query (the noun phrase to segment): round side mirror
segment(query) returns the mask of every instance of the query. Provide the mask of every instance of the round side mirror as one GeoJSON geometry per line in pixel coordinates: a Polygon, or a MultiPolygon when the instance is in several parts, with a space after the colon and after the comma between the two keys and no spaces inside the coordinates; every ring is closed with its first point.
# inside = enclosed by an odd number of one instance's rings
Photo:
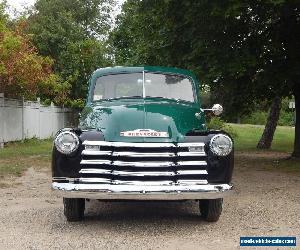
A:
{"type": "Polygon", "coordinates": [[[222,115],[223,109],[223,107],[219,104],[214,104],[212,108],[212,111],[214,115],[219,116],[221,113],[222,115]]]}

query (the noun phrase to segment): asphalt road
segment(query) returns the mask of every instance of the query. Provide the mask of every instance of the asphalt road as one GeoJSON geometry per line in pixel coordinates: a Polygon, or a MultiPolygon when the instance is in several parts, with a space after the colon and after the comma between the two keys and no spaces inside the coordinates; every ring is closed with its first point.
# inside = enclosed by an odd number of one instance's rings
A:
{"type": "Polygon", "coordinates": [[[87,203],[86,218],[83,222],[68,223],[63,216],[63,210],[62,199],[56,196],[50,189],[50,173],[46,170],[39,170],[29,169],[24,176],[16,180],[18,184],[13,187],[0,189],[0,249],[121,249],[239,249],[239,236],[296,236],[300,241],[300,175],[279,172],[265,171],[250,168],[241,167],[236,169],[234,177],[235,190],[232,196],[225,199],[223,215],[217,223],[209,223],[202,220],[199,215],[198,203],[193,201],[187,202],[106,202],[92,201],[87,203]]]}

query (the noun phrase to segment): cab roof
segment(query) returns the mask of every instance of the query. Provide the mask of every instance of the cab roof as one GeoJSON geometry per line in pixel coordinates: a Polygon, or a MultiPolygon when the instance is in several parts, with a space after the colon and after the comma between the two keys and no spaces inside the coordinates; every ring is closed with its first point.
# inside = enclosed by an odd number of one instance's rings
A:
{"type": "Polygon", "coordinates": [[[195,76],[191,71],[183,69],[181,69],[173,67],[150,66],[135,66],[131,67],[115,66],[116,67],[112,67],[100,68],[93,72],[92,77],[93,78],[97,78],[103,75],[111,74],[124,73],[136,73],[145,71],[152,72],[170,73],[177,74],[186,75],[192,77],[196,81],[195,76]]]}

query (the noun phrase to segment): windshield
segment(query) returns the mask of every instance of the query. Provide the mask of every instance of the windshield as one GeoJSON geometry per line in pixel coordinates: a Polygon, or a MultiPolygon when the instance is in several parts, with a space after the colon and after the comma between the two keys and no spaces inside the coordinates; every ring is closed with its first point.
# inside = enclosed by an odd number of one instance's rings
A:
{"type": "Polygon", "coordinates": [[[131,98],[160,98],[173,99],[194,102],[194,95],[192,81],[188,78],[181,75],[154,73],[145,73],[144,78],[143,77],[143,73],[131,73],[129,74],[122,74],[102,76],[97,79],[93,94],[93,101],[98,101],[104,99],[131,98]]]}

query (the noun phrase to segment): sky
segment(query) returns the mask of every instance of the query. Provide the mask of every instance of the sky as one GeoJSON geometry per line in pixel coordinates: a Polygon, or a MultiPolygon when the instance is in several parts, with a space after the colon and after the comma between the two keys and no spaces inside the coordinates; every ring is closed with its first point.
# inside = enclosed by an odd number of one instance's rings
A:
{"type": "MultiPolygon", "coordinates": [[[[25,9],[24,8],[32,6],[34,4],[35,0],[7,0],[8,5],[13,7],[17,12],[20,12],[25,9]]],[[[121,5],[127,0],[117,0],[117,5],[115,11],[115,15],[119,14],[121,9],[121,5]]],[[[14,11],[12,10],[10,10],[10,15],[15,16],[14,11]]]]}
{"type": "MultiPolygon", "coordinates": [[[[17,12],[21,12],[25,7],[29,7],[33,5],[35,1],[36,0],[8,0],[7,2],[9,6],[13,7],[17,12]]],[[[9,12],[9,13],[11,16],[15,16],[14,12],[11,8],[9,12]]]]}
{"type": "Polygon", "coordinates": [[[7,2],[9,5],[14,7],[15,8],[19,11],[21,11],[24,7],[25,6],[30,6],[34,4],[35,0],[8,0],[7,2]]]}

